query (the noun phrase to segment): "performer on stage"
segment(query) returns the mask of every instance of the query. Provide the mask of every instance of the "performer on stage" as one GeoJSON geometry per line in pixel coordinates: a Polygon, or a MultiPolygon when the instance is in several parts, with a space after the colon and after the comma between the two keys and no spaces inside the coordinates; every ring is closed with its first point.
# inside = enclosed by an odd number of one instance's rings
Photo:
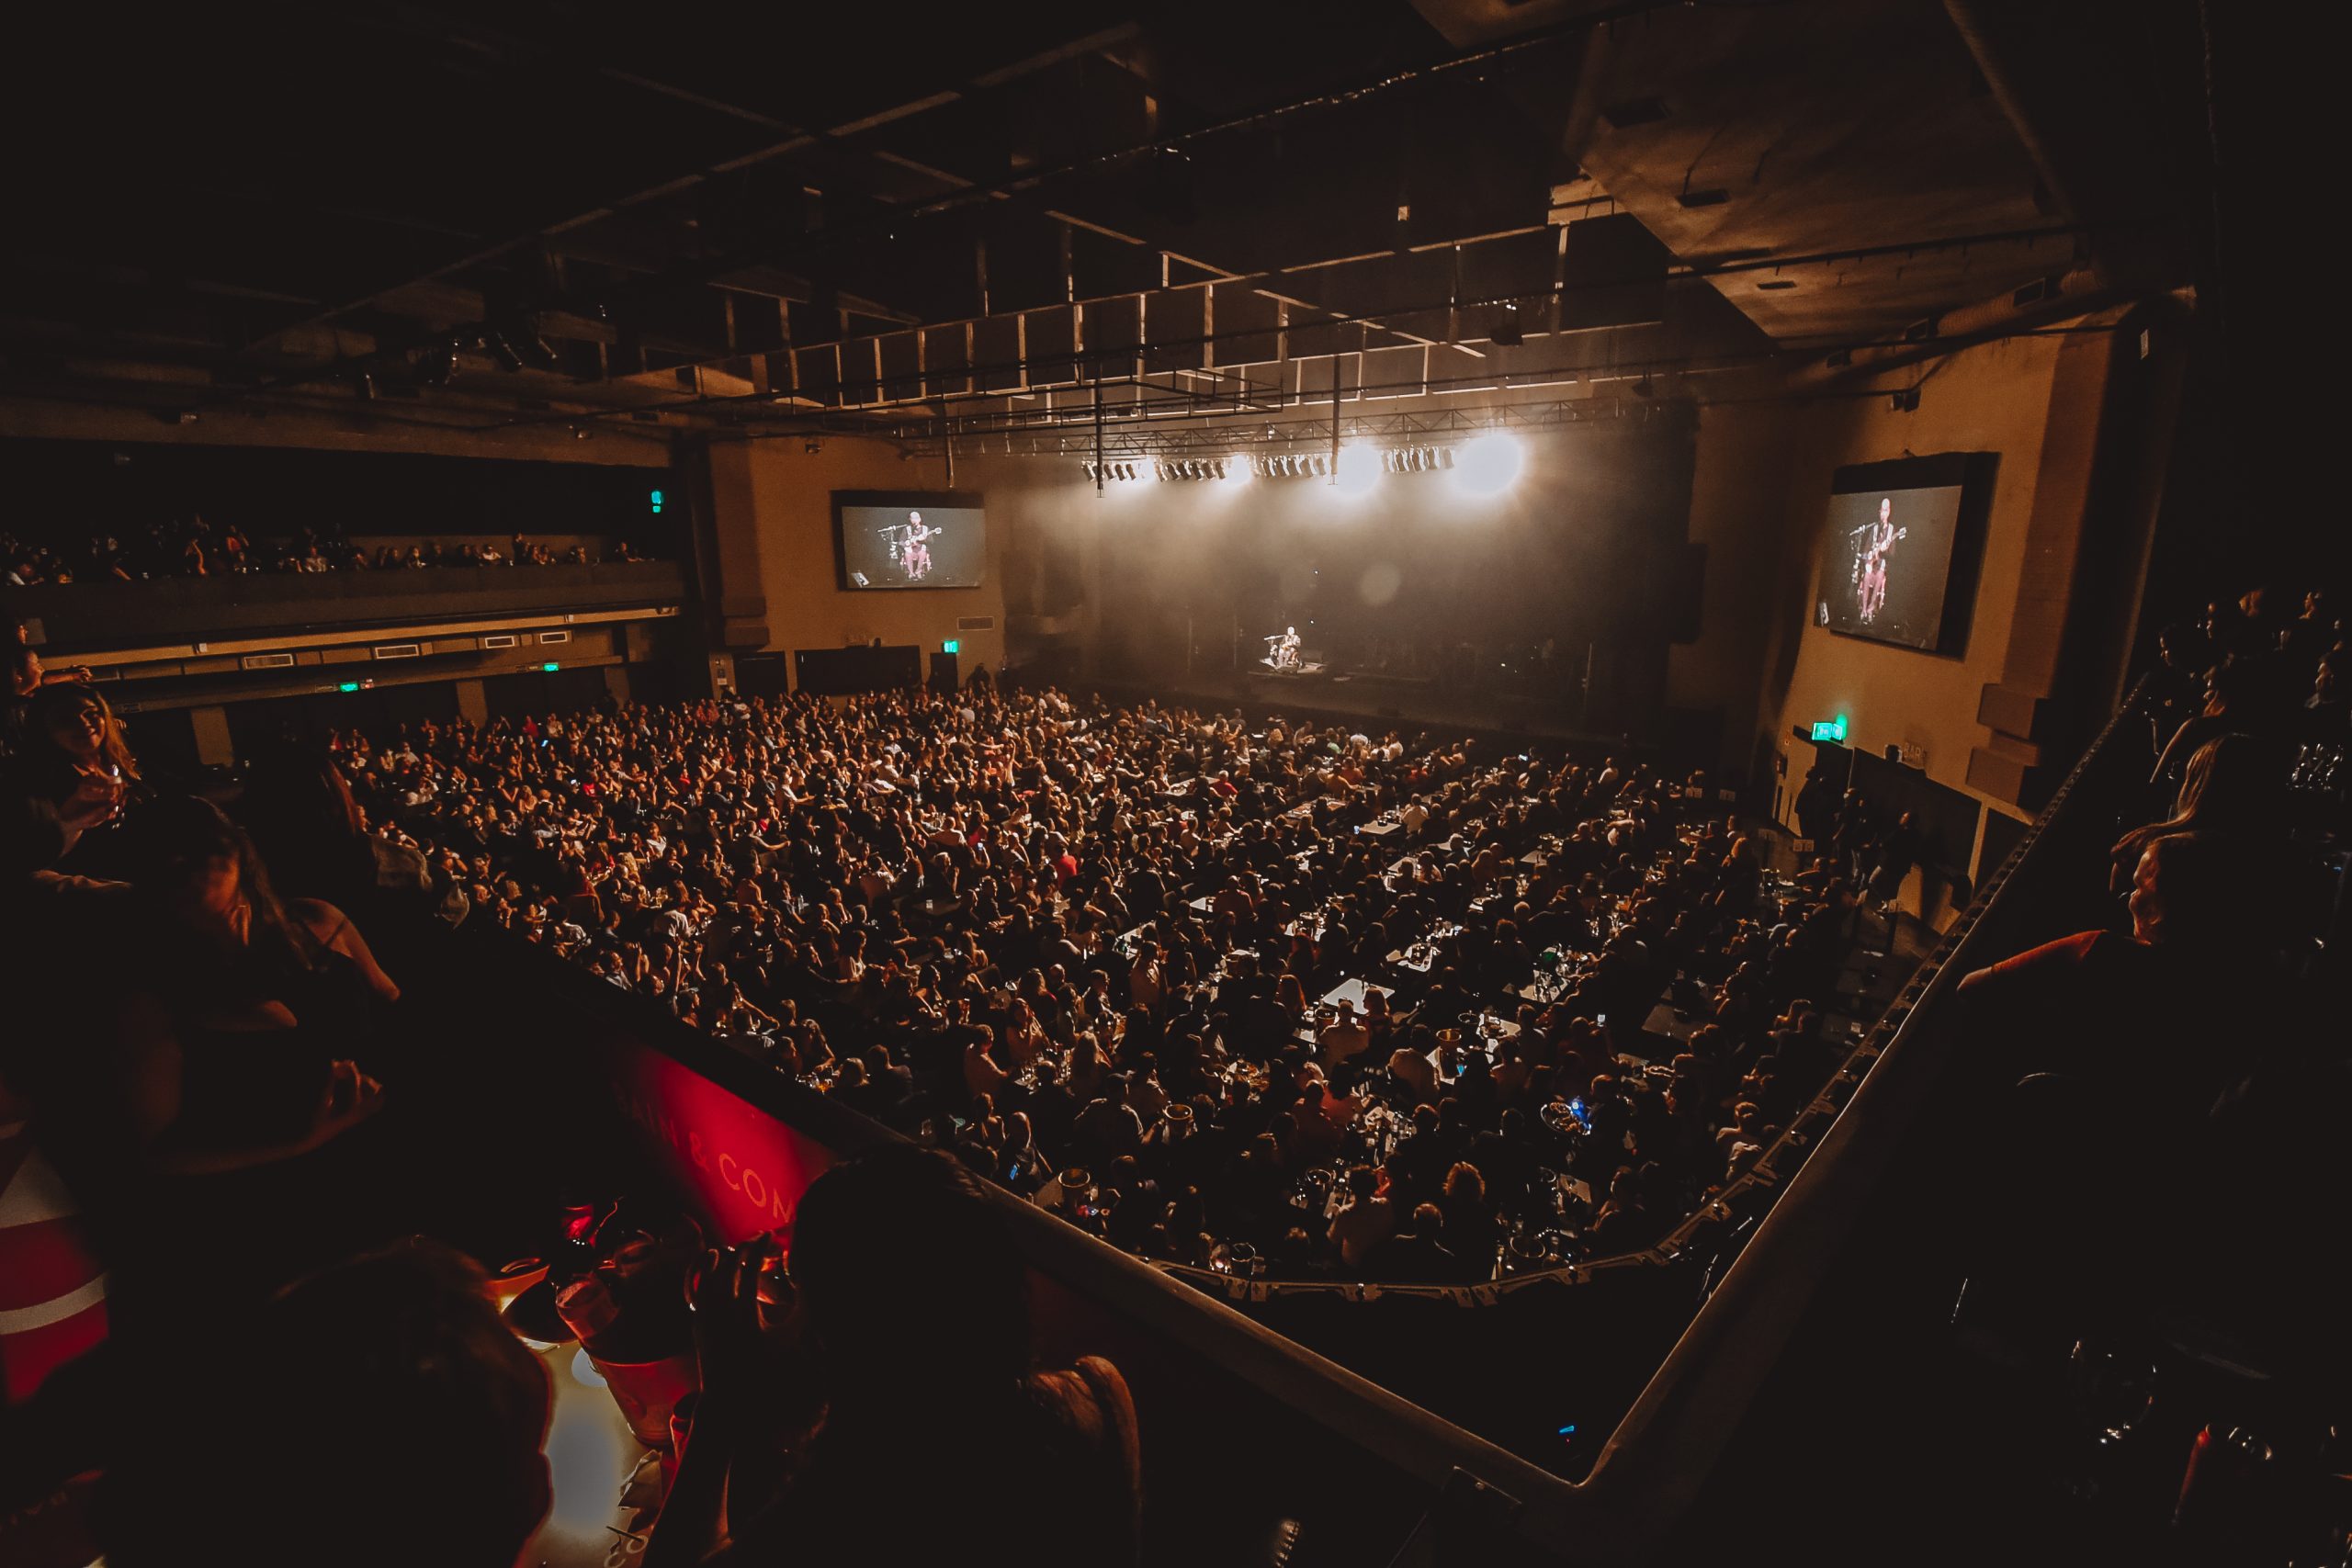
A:
{"type": "Polygon", "coordinates": [[[910,581],[919,581],[927,574],[932,565],[932,558],[927,541],[941,531],[926,525],[920,512],[910,512],[904,536],[902,562],[906,574],[910,581]]]}
{"type": "Polygon", "coordinates": [[[1907,536],[1907,528],[1896,528],[1891,521],[1892,498],[1883,498],[1876,524],[1863,525],[1859,570],[1859,617],[1863,624],[1871,623],[1883,604],[1887,584],[1887,558],[1897,541],[1907,536]]]}
{"type": "Polygon", "coordinates": [[[1276,671],[1296,669],[1299,663],[1300,638],[1295,626],[1287,626],[1283,634],[1269,637],[1264,639],[1270,646],[1269,653],[1261,661],[1276,671]]]}

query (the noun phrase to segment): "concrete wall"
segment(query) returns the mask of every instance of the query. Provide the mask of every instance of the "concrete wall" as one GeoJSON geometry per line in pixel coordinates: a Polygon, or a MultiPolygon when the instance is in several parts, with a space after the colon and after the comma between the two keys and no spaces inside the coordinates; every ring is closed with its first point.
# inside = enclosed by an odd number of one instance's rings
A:
{"type": "Polygon", "coordinates": [[[1895,743],[1923,763],[1928,777],[2016,815],[2016,806],[1968,787],[1969,755],[1987,736],[1977,716],[1984,687],[2001,678],[2025,570],[2029,524],[2046,484],[2080,490],[2085,455],[2068,447],[2065,474],[2044,472],[2044,439],[2062,340],[2030,336],[1979,345],[1929,365],[1917,410],[1897,412],[1883,393],[1711,407],[1702,420],[1691,533],[1711,545],[1704,636],[1697,645],[1675,650],[1671,698],[1680,705],[1726,708],[1726,751],[1744,761],[1760,735],[1787,758],[1790,795],[1813,759],[1811,746],[1790,737],[1792,725],[1846,714],[1851,746],[1875,752],[1895,743]],[[1847,465],[1968,450],[2000,454],[1973,617],[1962,654],[1947,657],[1841,637],[1808,622],[1832,473],[1847,465]]]}
{"type": "Polygon", "coordinates": [[[1706,547],[1700,638],[1668,649],[1668,701],[1679,707],[1723,711],[1721,762],[1743,770],[1752,760],[1755,735],[1770,714],[1758,715],[1765,697],[1760,664],[1779,617],[1772,592],[1789,548],[1788,447],[1797,412],[1788,404],[1761,400],[1706,405],[1701,412],[1689,527],[1691,542],[1706,547]]]}
{"type": "Polygon", "coordinates": [[[617,421],[595,422],[593,440],[577,440],[564,423],[499,426],[500,409],[486,406],[475,412],[436,400],[432,416],[355,404],[340,409],[296,410],[221,403],[191,393],[190,402],[204,410],[192,424],[167,423],[139,409],[0,397],[0,436],[208,446],[233,446],[385,452],[659,468],[671,462],[670,432],[617,421]]]}
{"type": "Polygon", "coordinates": [[[987,566],[979,588],[847,592],[838,586],[832,535],[831,492],[842,490],[946,489],[944,467],[937,459],[905,462],[892,446],[874,441],[828,436],[813,455],[797,439],[715,443],[710,450],[710,494],[726,641],[738,650],[789,651],[872,642],[922,646],[928,660],[946,639],[961,642],[961,671],[967,675],[978,660],[1000,671],[1005,649],[1007,555],[1019,508],[1012,496],[988,490],[989,473],[959,464],[956,489],[984,491],[989,517],[987,566]],[[961,630],[956,622],[967,617],[991,617],[992,630],[961,630]]]}

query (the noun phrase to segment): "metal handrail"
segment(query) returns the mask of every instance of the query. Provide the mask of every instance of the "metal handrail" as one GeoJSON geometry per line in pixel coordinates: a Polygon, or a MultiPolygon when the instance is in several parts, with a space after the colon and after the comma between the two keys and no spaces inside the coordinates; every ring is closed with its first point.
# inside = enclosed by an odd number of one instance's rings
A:
{"type": "MultiPolygon", "coordinates": [[[[1937,1079],[1958,1032],[1940,1028],[1960,980],[1975,966],[2000,959],[1983,934],[1991,916],[2016,908],[2018,875],[2136,716],[2147,683],[2144,677],[2075,765],[2036,820],[1837,1077],[1855,1076],[1855,1091],[1828,1124],[1724,1279],[1691,1323],[1606,1444],[1584,1486],[1662,1522],[1687,1509],[1809,1303],[1827,1258],[1840,1246],[1937,1079]]],[[[1772,1179],[1776,1162],[1802,1152],[1803,1116],[1758,1162],[1756,1179],[1772,1179]]],[[[1818,1100],[1807,1113],[1814,1120],[1826,1108],[1818,1100]]]]}

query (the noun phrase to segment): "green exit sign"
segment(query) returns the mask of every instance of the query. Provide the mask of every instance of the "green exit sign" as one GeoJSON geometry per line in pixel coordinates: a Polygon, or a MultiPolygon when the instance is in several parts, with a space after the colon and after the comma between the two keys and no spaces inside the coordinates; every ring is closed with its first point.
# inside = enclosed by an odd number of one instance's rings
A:
{"type": "Polygon", "coordinates": [[[1844,743],[1848,736],[1848,717],[1842,714],[1831,720],[1814,722],[1811,728],[1811,739],[1818,743],[1825,742],[1844,743]]]}
{"type": "Polygon", "coordinates": [[[942,651],[946,654],[954,655],[960,653],[960,639],[948,639],[943,641],[942,651]]]}
{"type": "Polygon", "coordinates": [[[650,504],[651,513],[657,515],[662,514],[666,495],[662,490],[656,489],[650,491],[650,504]]]}
{"type": "Polygon", "coordinates": [[[558,661],[549,660],[543,663],[541,667],[544,671],[552,672],[559,671],[560,667],[558,661]]]}

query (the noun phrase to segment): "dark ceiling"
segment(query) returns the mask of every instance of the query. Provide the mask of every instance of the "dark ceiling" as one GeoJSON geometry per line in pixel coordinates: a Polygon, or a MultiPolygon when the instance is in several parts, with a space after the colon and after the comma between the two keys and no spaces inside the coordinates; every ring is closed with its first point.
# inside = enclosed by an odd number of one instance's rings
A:
{"type": "Polygon", "coordinates": [[[2161,155],[2169,119],[2134,140],[2127,116],[2165,99],[2157,41],[2116,54],[2113,79],[2043,134],[2033,107],[2064,96],[2029,63],[2070,41],[2031,8],[1877,0],[1702,6],[1447,0],[929,7],[713,5],[667,11],[548,3],[447,8],[356,1],[141,15],[59,6],[15,18],[6,201],[15,239],[0,260],[0,395],[170,404],[395,401],[465,420],[965,420],[1084,413],[1100,388],[1115,410],[1249,411],[1332,393],[1368,399],[1701,371],[1887,335],[1937,314],[2099,264],[2159,283],[2177,271],[2162,189],[2132,168],[2161,155]],[[1624,324],[1578,332],[1563,226],[1589,218],[1655,235],[1671,280],[1624,324]],[[2064,132],[2086,116],[2109,129],[2090,145],[2064,132]]]}

